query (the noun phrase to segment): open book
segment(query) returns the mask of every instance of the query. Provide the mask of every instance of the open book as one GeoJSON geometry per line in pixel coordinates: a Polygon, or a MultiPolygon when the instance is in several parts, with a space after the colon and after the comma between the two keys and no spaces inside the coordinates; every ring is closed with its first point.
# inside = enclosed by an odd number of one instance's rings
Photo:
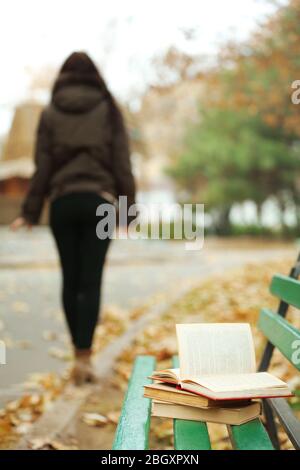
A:
{"type": "MultiPolygon", "coordinates": [[[[236,400],[231,401],[227,400],[221,401],[223,400],[211,400],[203,396],[183,390],[183,389],[176,385],[171,384],[153,383],[144,386],[144,396],[151,399],[174,404],[190,406],[194,407],[205,408],[220,407],[237,406],[236,400]]],[[[239,400],[239,407],[249,405],[250,400],[239,400]]]]}
{"type": "Polygon", "coordinates": [[[206,397],[212,400],[227,400],[293,396],[287,384],[281,380],[266,372],[256,373],[255,353],[251,331],[249,324],[240,324],[222,323],[204,324],[180,324],[176,325],[179,353],[179,368],[155,371],[150,378],[163,382],[177,384],[183,389],[206,397]]]}

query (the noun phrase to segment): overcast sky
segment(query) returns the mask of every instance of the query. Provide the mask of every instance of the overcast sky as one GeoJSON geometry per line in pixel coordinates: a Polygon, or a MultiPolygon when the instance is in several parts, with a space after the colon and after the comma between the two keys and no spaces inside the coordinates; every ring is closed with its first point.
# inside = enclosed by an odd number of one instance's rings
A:
{"type": "Polygon", "coordinates": [[[112,91],[125,100],[132,90],[141,90],[154,79],[150,65],[152,57],[161,53],[172,45],[188,51],[213,55],[219,44],[232,37],[244,40],[259,21],[274,8],[267,1],[261,0],[21,0],[0,1],[1,26],[0,30],[1,72],[0,103],[0,133],[5,132],[10,122],[13,106],[27,97],[30,77],[29,69],[35,70],[47,66],[59,67],[68,54],[75,50],[86,50],[101,67],[112,91]],[[187,30],[192,30],[196,33],[193,41],[187,41],[183,32],[187,30]]]}

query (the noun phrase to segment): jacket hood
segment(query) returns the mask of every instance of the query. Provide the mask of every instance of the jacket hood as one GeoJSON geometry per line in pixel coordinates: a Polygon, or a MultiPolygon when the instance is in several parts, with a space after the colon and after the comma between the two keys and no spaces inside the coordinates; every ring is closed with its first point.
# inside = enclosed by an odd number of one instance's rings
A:
{"type": "Polygon", "coordinates": [[[52,101],[56,108],[60,109],[61,111],[69,113],[81,113],[86,112],[92,109],[98,105],[104,98],[104,94],[101,90],[84,84],[80,85],[74,84],[67,86],[63,87],[56,91],[53,95],[52,101]]]}
{"type": "Polygon", "coordinates": [[[86,112],[97,106],[100,102],[107,94],[107,90],[104,82],[101,78],[96,76],[72,72],[66,72],[59,75],[53,87],[52,102],[57,108],[65,112],[76,113],[86,112]]]}

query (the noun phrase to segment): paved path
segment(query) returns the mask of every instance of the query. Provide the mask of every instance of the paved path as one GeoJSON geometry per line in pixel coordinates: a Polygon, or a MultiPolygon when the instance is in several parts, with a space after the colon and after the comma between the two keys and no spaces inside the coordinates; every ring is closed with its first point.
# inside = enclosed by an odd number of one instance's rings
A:
{"type": "MultiPolygon", "coordinates": [[[[57,371],[63,368],[65,363],[49,355],[49,348],[54,346],[65,348],[66,332],[59,301],[60,275],[55,248],[49,232],[46,228],[37,228],[30,233],[22,232],[15,234],[9,232],[7,228],[0,228],[0,337],[7,342],[7,366],[0,366],[0,406],[18,392],[18,385],[24,381],[28,374],[34,372],[57,371]],[[44,335],[47,330],[56,333],[58,337],[57,341],[45,342],[44,335]]],[[[186,251],[183,242],[118,240],[113,242],[110,250],[104,279],[103,304],[114,305],[123,309],[130,309],[143,303],[156,294],[163,293],[170,296],[186,283],[256,260],[273,259],[297,253],[295,247],[290,245],[259,244],[224,242],[209,240],[202,251],[192,252],[186,251]]]]}

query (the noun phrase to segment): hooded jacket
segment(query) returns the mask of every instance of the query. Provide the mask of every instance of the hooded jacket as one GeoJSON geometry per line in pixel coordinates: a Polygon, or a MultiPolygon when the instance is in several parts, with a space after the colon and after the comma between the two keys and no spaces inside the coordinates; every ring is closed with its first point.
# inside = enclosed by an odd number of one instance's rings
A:
{"type": "Polygon", "coordinates": [[[122,195],[128,196],[128,207],[135,202],[135,184],[131,169],[129,143],[122,116],[108,92],[90,77],[64,73],[59,76],[53,94],[51,103],[42,112],[37,132],[35,152],[35,161],[36,167],[27,196],[22,206],[22,215],[29,223],[38,224],[44,201],[47,196],[52,200],[66,193],[84,191],[96,192],[107,199],[115,199],[122,195]]]}

